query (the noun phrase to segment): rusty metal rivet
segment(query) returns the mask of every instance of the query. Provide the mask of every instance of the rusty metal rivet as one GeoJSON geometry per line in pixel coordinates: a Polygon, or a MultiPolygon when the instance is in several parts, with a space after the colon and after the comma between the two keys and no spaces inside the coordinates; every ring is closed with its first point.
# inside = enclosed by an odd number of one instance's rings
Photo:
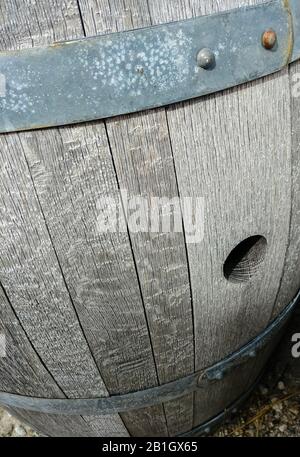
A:
{"type": "Polygon", "coordinates": [[[269,50],[273,49],[277,41],[277,36],[276,32],[272,29],[271,29],[264,31],[262,38],[262,43],[265,48],[269,50]]]}
{"type": "Polygon", "coordinates": [[[208,69],[214,67],[215,65],[215,55],[211,49],[207,48],[204,48],[200,50],[197,56],[197,62],[200,67],[204,69],[208,69]]]}

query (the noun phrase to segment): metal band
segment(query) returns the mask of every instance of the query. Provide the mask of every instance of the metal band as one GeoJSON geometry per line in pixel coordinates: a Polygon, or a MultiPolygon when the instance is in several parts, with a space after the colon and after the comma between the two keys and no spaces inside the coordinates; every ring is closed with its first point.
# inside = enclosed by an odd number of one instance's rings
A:
{"type": "Polygon", "coordinates": [[[222,424],[228,419],[233,416],[236,415],[241,406],[245,403],[259,383],[264,373],[264,369],[263,371],[249,389],[228,407],[217,415],[205,423],[198,426],[188,432],[176,436],[179,437],[196,437],[207,436],[211,434],[222,424]]]}
{"type": "Polygon", "coordinates": [[[208,369],[197,372],[191,375],[173,382],[145,390],[122,395],[111,396],[103,398],[81,399],[53,399],[28,397],[2,392],[0,395],[0,405],[45,413],[71,415],[108,415],[136,410],[177,399],[203,388],[207,387],[210,383],[220,381],[229,372],[256,356],[273,338],[283,327],[298,303],[300,296],[300,291],[298,295],[295,299],[261,334],[239,350],[208,369]]]}
{"type": "Polygon", "coordinates": [[[300,57],[300,1],[298,0],[289,0],[290,8],[291,13],[293,21],[293,51],[292,55],[291,62],[298,60],[300,57]]]}
{"type": "Polygon", "coordinates": [[[101,119],[167,105],[223,90],[276,72],[300,56],[300,9],[298,0],[273,0],[259,5],[244,7],[223,13],[131,31],[60,43],[47,47],[0,53],[0,133],[43,128],[101,119]],[[262,45],[262,34],[272,28],[277,36],[276,44],[270,50],[262,45]]]}

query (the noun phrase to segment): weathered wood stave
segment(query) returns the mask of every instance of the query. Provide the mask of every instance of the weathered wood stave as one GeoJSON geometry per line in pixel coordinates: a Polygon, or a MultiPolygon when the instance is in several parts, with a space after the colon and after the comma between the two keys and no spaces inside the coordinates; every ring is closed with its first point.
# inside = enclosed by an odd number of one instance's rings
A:
{"type": "MultiPolygon", "coordinates": [[[[274,76],[215,96],[137,115],[84,125],[1,136],[0,204],[2,216],[0,231],[1,330],[8,333],[12,356],[0,360],[0,390],[32,396],[84,398],[142,390],[180,378],[214,363],[240,347],[264,329],[294,297],[300,288],[297,272],[299,267],[298,196],[298,101],[290,98],[290,77],[287,69],[274,76]],[[93,229],[97,217],[96,202],[104,193],[115,195],[121,186],[136,194],[173,197],[184,195],[205,197],[209,215],[205,243],[186,246],[183,234],[156,237],[149,235],[96,235],[93,229]],[[243,239],[256,234],[266,236],[268,248],[262,271],[247,283],[231,284],[223,276],[223,263],[230,250],[243,239]]],[[[76,2],[72,0],[66,9],[64,2],[41,1],[36,4],[14,0],[1,4],[2,49],[15,49],[98,33],[110,32],[176,20],[239,6],[243,2],[236,0],[217,2],[199,0],[166,2],[150,1],[79,1],[81,17],[76,2]]],[[[252,361],[211,389],[170,403],[110,417],[57,417],[19,411],[23,418],[44,433],[52,435],[173,435],[185,433],[214,416],[231,403],[255,381],[266,359],[252,361]]],[[[289,70],[297,73],[299,63],[289,70]]]]}

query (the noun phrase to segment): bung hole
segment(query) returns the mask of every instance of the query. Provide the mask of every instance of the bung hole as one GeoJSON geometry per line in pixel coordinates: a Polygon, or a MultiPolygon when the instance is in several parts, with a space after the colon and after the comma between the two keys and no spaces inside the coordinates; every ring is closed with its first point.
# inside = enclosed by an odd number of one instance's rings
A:
{"type": "Polygon", "coordinates": [[[246,282],[255,275],[264,260],[267,248],[267,241],[265,237],[258,235],[252,236],[244,240],[234,248],[225,261],[223,269],[225,278],[230,282],[237,283],[246,282]]]}

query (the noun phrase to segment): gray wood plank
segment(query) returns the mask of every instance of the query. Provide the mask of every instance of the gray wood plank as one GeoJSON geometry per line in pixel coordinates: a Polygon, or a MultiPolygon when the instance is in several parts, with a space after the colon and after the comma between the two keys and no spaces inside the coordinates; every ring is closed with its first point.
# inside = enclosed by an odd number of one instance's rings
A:
{"type": "Polygon", "coordinates": [[[35,187],[64,276],[84,330],[104,380],[111,394],[124,393],[141,388],[141,378],[153,386],[156,382],[154,366],[148,332],[130,246],[127,233],[100,233],[97,226],[99,211],[96,204],[104,196],[118,197],[118,189],[104,126],[100,124],[91,124],[75,127],[24,133],[21,140],[35,187]]]}
{"type": "MultiPolygon", "coordinates": [[[[249,340],[266,326],[269,321],[282,273],[288,235],[288,226],[290,210],[290,106],[286,95],[289,91],[287,69],[279,74],[254,83],[205,98],[168,108],[167,113],[180,194],[205,197],[205,236],[202,243],[188,245],[188,254],[190,266],[195,322],[195,336],[196,368],[201,368],[219,360],[249,340]],[[223,276],[223,264],[232,249],[244,239],[253,235],[264,235],[268,242],[267,255],[257,274],[248,282],[237,284],[229,283],[223,276]]],[[[149,4],[152,22],[156,24],[219,11],[257,2],[233,0],[215,2],[202,0],[180,1],[150,0],[149,4]]],[[[201,420],[197,417],[204,399],[196,396],[195,407],[195,425],[201,420]]],[[[224,383],[223,392],[233,396],[237,387],[224,383]]]]}
{"type": "MultiPolygon", "coordinates": [[[[192,310],[189,278],[184,233],[130,233],[133,250],[145,305],[151,338],[160,383],[166,383],[194,372],[194,351],[192,310]]],[[[106,122],[109,139],[120,188],[126,190],[129,197],[142,196],[149,203],[151,197],[170,199],[178,197],[178,190],[165,110],[161,109],[145,113],[110,120],[106,122]]],[[[147,0],[137,1],[127,0],[122,2],[102,0],[87,1],[81,0],[80,4],[86,35],[120,31],[151,25],[147,0]]],[[[192,428],[193,407],[193,397],[190,395],[181,400],[164,406],[169,431],[171,435],[184,432],[192,428]]],[[[172,213],[165,202],[164,211],[166,218],[172,213]]]]}
{"type": "Polygon", "coordinates": [[[15,416],[18,420],[34,429],[40,436],[65,437],[91,437],[95,436],[91,432],[91,427],[85,423],[83,418],[81,418],[81,422],[76,421],[76,416],[74,417],[59,415],[39,414],[41,413],[32,412],[14,408],[5,408],[11,415],[15,416]]]}
{"type": "MultiPolygon", "coordinates": [[[[26,156],[40,201],[62,269],[81,322],[106,385],[111,394],[125,393],[134,390],[140,390],[155,385],[157,381],[147,327],[130,246],[127,233],[98,233],[97,224],[98,212],[97,203],[102,196],[118,197],[118,189],[104,127],[102,124],[90,124],[76,127],[59,129],[59,135],[53,130],[23,133],[23,146],[26,145],[26,156]]],[[[137,421],[141,431],[144,420],[145,434],[159,433],[157,429],[157,418],[153,423],[151,429],[143,412],[123,414],[129,423],[137,421]]],[[[157,408],[153,408],[153,416],[157,415],[157,408]]]]}
{"type": "MultiPolygon", "coordinates": [[[[102,234],[97,232],[98,200],[104,196],[115,197],[118,189],[105,131],[103,124],[99,124],[36,132],[23,133],[19,135],[21,146],[47,227],[67,287],[96,362],[109,393],[115,394],[152,387],[158,382],[146,320],[130,244],[127,234],[102,234]]],[[[144,434],[159,434],[158,427],[157,408],[153,408],[153,429],[149,428],[150,422],[145,416],[144,434]]],[[[57,26],[55,40],[74,38],[73,30],[57,26]]],[[[128,421],[137,421],[143,430],[144,413],[128,413],[128,421]]],[[[79,21],[79,11],[73,11],[74,21],[79,21]]],[[[81,22],[76,31],[76,36],[81,36],[81,22]]],[[[58,9],[64,10],[64,5],[60,4],[58,9]]],[[[53,5],[49,5],[49,11],[53,5]]],[[[61,11],[55,14],[61,15],[61,11]]]]}
{"type": "MultiPolygon", "coordinates": [[[[160,383],[166,383],[190,374],[194,371],[194,353],[191,299],[185,244],[183,233],[132,233],[131,238],[145,304],[158,374],[160,383]]],[[[168,131],[164,111],[153,112],[115,121],[109,121],[107,126],[121,188],[128,190],[129,196],[141,195],[149,201],[150,197],[160,197],[171,199],[178,196],[172,153],[170,147],[168,131]]],[[[192,408],[193,397],[190,395],[178,401],[170,403],[164,407],[170,435],[182,433],[191,428],[192,408]]],[[[166,206],[164,212],[167,217],[171,209],[166,206]]]]}
{"type": "MultiPolygon", "coordinates": [[[[101,377],[78,319],[48,230],[28,165],[26,155],[27,145],[22,134],[13,134],[0,136],[1,163],[0,178],[0,201],[1,213],[0,236],[1,242],[0,279],[15,310],[34,348],[61,389],[69,397],[82,397],[108,395],[108,391],[101,377]]],[[[79,37],[82,33],[81,22],[76,2],[72,0],[66,5],[63,1],[19,2],[1,2],[0,19],[2,26],[2,49],[14,49],[23,46],[35,46],[48,43],[58,39],[79,37]]],[[[109,418],[86,418],[90,423],[91,433],[100,436],[110,434],[109,427],[111,422],[120,435],[127,436],[128,432],[120,418],[118,415],[109,418]]],[[[86,424],[81,434],[85,434],[88,426],[86,424]]]]}
{"type": "Polygon", "coordinates": [[[204,423],[213,418],[229,407],[252,386],[259,374],[258,370],[254,370],[256,361],[250,360],[247,364],[239,366],[232,370],[223,380],[212,383],[208,386],[209,394],[205,389],[196,393],[195,397],[194,426],[195,427],[204,423]]]}
{"type": "Polygon", "coordinates": [[[0,312],[0,333],[5,335],[6,343],[6,357],[0,358],[0,390],[4,392],[12,392],[18,394],[31,395],[42,394],[44,389],[49,398],[56,396],[57,398],[64,397],[60,388],[59,389],[35,352],[11,307],[9,302],[1,286],[0,288],[0,301],[1,305],[0,312]]]}
{"type": "Polygon", "coordinates": [[[300,224],[300,135],[300,95],[299,84],[300,64],[297,62],[290,66],[291,105],[292,139],[292,143],[291,147],[292,153],[291,165],[292,181],[292,195],[291,206],[290,229],[289,240],[281,286],[278,295],[274,308],[272,320],[294,299],[300,289],[300,232],[299,228],[300,224]]]}
{"type": "Polygon", "coordinates": [[[204,390],[197,393],[196,398],[198,405],[195,409],[194,424],[196,426],[203,423],[219,414],[223,410],[229,407],[246,392],[253,388],[265,372],[267,364],[279,341],[282,335],[282,331],[265,347],[253,358],[231,370],[222,380],[210,384],[208,392],[204,390]]]}
{"type": "Polygon", "coordinates": [[[205,391],[197,393],[197,402],[201,403],[201,407],[195,409],[195,415],[194,419],[195,425],[200,424],[206,421],[208,417],[212,418],[219,414],[222,411],[229,407],[246,392],[253,388],[265,372],[266,365],[275,348],[280,338],[276,337],[271,343],[258,353],[255,359],[250,359],[245,363],[236,367],[229,373],[225,376],[223,380],[213,383],[209,387],[209,396],[205,391]]]}
{"type": "MultiPolygon", "coordinates": [[[[189,266],[191,270],[196,330],[197,368],[209,364],[239,346],[265,326],[270,316],[281,276],[287,242],[290,199],[290,185],[289,116],[286,94],[289,90],[287,72],[264,80],[264,81],[199,101],[184,104],[167,110],[167,122],[162,109],[146,115],[108,122],[107,127],[120,182],[135,191],[142,185],[142,192],[176,192],[170,144],[166,127],[168,120],[180,193],[184,195],[205,196],[208,210],[206,224],[206,238],[202,245],[188,245],[189,266]],[[222,265],[228,253],[244,237],[258,233],[265,235],[269,242],[269,250],[261,273],[246,284],[239,285],[227,283],[222,276],[222,265]],[[153,158],[164,164],[148,171],[147,153],[149,149],[153,158]],[[128,127],[141,128],[141,133],[130,134],[128,127]],[[158,145],[155,130],[161,135],[158,145]],[[131,176],[123,174],[127,167],[131,176]]],[[[39,270],[39,276],[45,276],[49,256],[55,271],[47,272],[47,295],[39,302],[48,306],[47,298],[54,293],[50,286],[54,278],[63,292],[59,299],[64,299],[71,309],[73,299],[86,331],[92,328],[88,338],[98,364],[103,360],[94,331],[98,331],[98,325],[93,326],[86,310],[87,301],[90,310],[97,307],[99,296],[91,298],[95,284],[99,284],[95,271],[103,273],[99,266],[94,270],[88,262],[95,257],[87,247],[92,247],[96,237],[93,228],[84,227],[87,240],[83,239],[82,220],[95,222],[95,200],[87,179],[87,157],[109,164],[103,124],[83,126],[84,134],[75,134],[78,128],[47,132],[45,139],[55,145],[55,157],[45,158],[39,144],[44,137],[38,132],[36,137],[31,134],[9,137],[4,143],[7,159],[15,156],[17,151],[26,158],[17,177],[21,184],[14,193],[24,194],[36,214],[34,223],[17,199],[16,211],[22,223],[25,216],[29,228],[30,250],[22,254],[22,277],[34,288],[31,276],[23,276],[27,259],[39,270]],[[38,237],[48,240],[48,252],[43,251],[39,259],[46,260],[45,265],[28,255],[37,244],[38,237]],[[70,239],[60,239],[68,227],[81,249],[69,249],[70,239]],[[80,192],[93,196],[91,206],[83,211],[80,192]],[[79,159],[86,135],[88,139],[85,159],[79,159]],[[74,193],[71,199],[64,199],[65,186],[74,193]],[[80,279],[83,271],[89,272],[78,286],[72,275],[80,279]],[[55,214],[63,216],[66,227],[58,223],[55,214]],[[74,270],[75,260],[80,259],[79,272],[74,270]],[[57,196],[55,184],[59,183],[62,195],[57,196]],[[41,217],[39,203],[42,207],[48,226],[41,217]],[[105,148],[104,156],[95,152],[99,145],[99,134],[101,154],[105,148]],[[62,265],[67,283],[62,279],[60,269],[62,265]],[[72,221],[70,208],[77,211],[72,221]],[[88,283],[90,277],[95,281],[92,288],[88,283]],[[74,220],[79,226],[74,229],[74,220]],[[65,144],[67,138],[71,145],[65,144]]],[[[160,307],[151,308],[156,302],[154,279],[159,279],[159,284],[174,291],[174,277],[177,285],[174,296],[177,306],[174,313],[168,314],[171,323],[178,319],[177,336],[182,330],[179,317],[189,325],[191,316],[188,305],[185,309],[181,306],[190,293],[186,285],[187,272],[184,241],[178,236],[178,247],[174,250],[174,239],[163,237],[150,237],[152,249],[147,252],[145,238],[138,236],[132,238],[147,314],[154,352],[166,343],[159,335],[166,328],[156,324],[151,327],[151,318],[157,318],[160,307]],[[183,266],[179,278],[172,273],[155,276],[153,266],[158,262],[168,266],[175,258],[179,254],[183,266]],[[156,254],[150,266],[142,262],[145,252],[150,256],[156,254]]],[[[92,2],[88,2],[89,20],[84,17],[84,25],[99,23],[105,32],[118,27],[131,28],[138,24],[142,14],[148,22],[149,16],[144,2],[134,2],[125,8],[117,2],[113,8],[111,2],[104,3],[101,10],[91,8],[92,2]]],[[[227,8],[241,4],[237,1],[217,2],[159,2],[153,0],[149,5],[153,23],[179,19],[196,14],[211,12],[212,8],[227,8]]],[[[176,346],[180,363],[161,358],[158,367],[159,381],[168,376],[177,376],[174,368],[184,371],[184,363],[191,363],[186,350],[190,345],[190,330],[186,346],[176,346]]],[[[112,381],[110,369],[101,371],[102,377],[105,372],[117,388],[124,386],[122,376],[126,373],[140,372],[135,361],[129,361],[112,381]]],[[[182,406],[166,405],[169,433],[173,434],[184,425],[172,422],[182,406]]],[[[140,386],[156,384],[155,372],[150,355],[142,361],[150,366],[149,372],[145,366],[140,386]]],[[[163,412],[158,408],[154,411],[148,411],[149,427],[154,433],[159,434],[155,420],[160,421],[160,432],[164,426],[163,412]]],[[[125,419],[128,428],[141,434],[146,430],[136,415],[125,419]]],[[[128,283],[123,269],[120,283],[105,289],[110,299],[128,283]]],[[[63,31],[68,29],[68,21],[73,24],[76,16],[76,35],[81,33],[73,1],[74,17],[64,19],[63,31]]],[[[134,273],[132,260],[124,254],[125,240],[117,259],[131,263],[129,271],[134,273]]],[[[36,13],[47,23],[48,13],[44,14],[44,2],[40,2],[36,13]]],[[[136,278],[125,289],[129,298],[134,290],[137,297],[136,278]]],[[[40,31],[30,25],[30,34],[34,42],[40,31]]],[[[188,403],[183,405],[183,418],[190,420],[188,403]]],[[[143,327],[140,340],[143,354],[146,332],[143,327]]],[[[141,308],[137,307],[136,321],[140,330],[141,308]]],[[[110,189],[116,191],[116,184],[109,174],[110,189]]],[[[18,290],[13,297],[19,299],[24,291],[18,290]]],[[[15,173],[15,163],[9,170],[11,175],[15,173]]],[[[164,345],[164,354],[168,354],[168,345],[164,345]]],[[[40,306],[35,306],[35,313],[40,313],[40,306]]],[[[12,197],[9,202],[9,207],[16,201],[12,197]]],[[[26,10],[25,19],[32,22],[26,10]]],[[[198,399],[197,405],[203,405],[203,399],[198,399]]],[[[9,247],[11,256],[13,251],[12,242],[9,247]]],[[[10,180],[6,178],[5,191],[10,180]]],[[[20,310],[21,318],[27,320],[20,310]]],[[[148,416],[143,411],[140,417],[148,416]]]]}
{"type": "MultiPolygon", "coordinates": [[[[64,398],[65,396],[43,364],[30,343],[6,296],[2,287],[0,285],[0,334],[5,335],[6,343],[6,357],[0,358],[0,391],[7,392],[11,392],[22,395],[35,396],[39,396],[49,398],[64,398]]],[[[22,420],[28,423],[40,432],[44,434],[54,435],[61,434],[67,436],[85,435],[89,437],[93,435],[91,427],[79,416],[70,417],[58,416],[55,421],[51,420],[45,414],[34,414],[30,412],[19,410],[18,411],[12,410],[12,414],[19,416],[21,415],[22,420]]]]}

